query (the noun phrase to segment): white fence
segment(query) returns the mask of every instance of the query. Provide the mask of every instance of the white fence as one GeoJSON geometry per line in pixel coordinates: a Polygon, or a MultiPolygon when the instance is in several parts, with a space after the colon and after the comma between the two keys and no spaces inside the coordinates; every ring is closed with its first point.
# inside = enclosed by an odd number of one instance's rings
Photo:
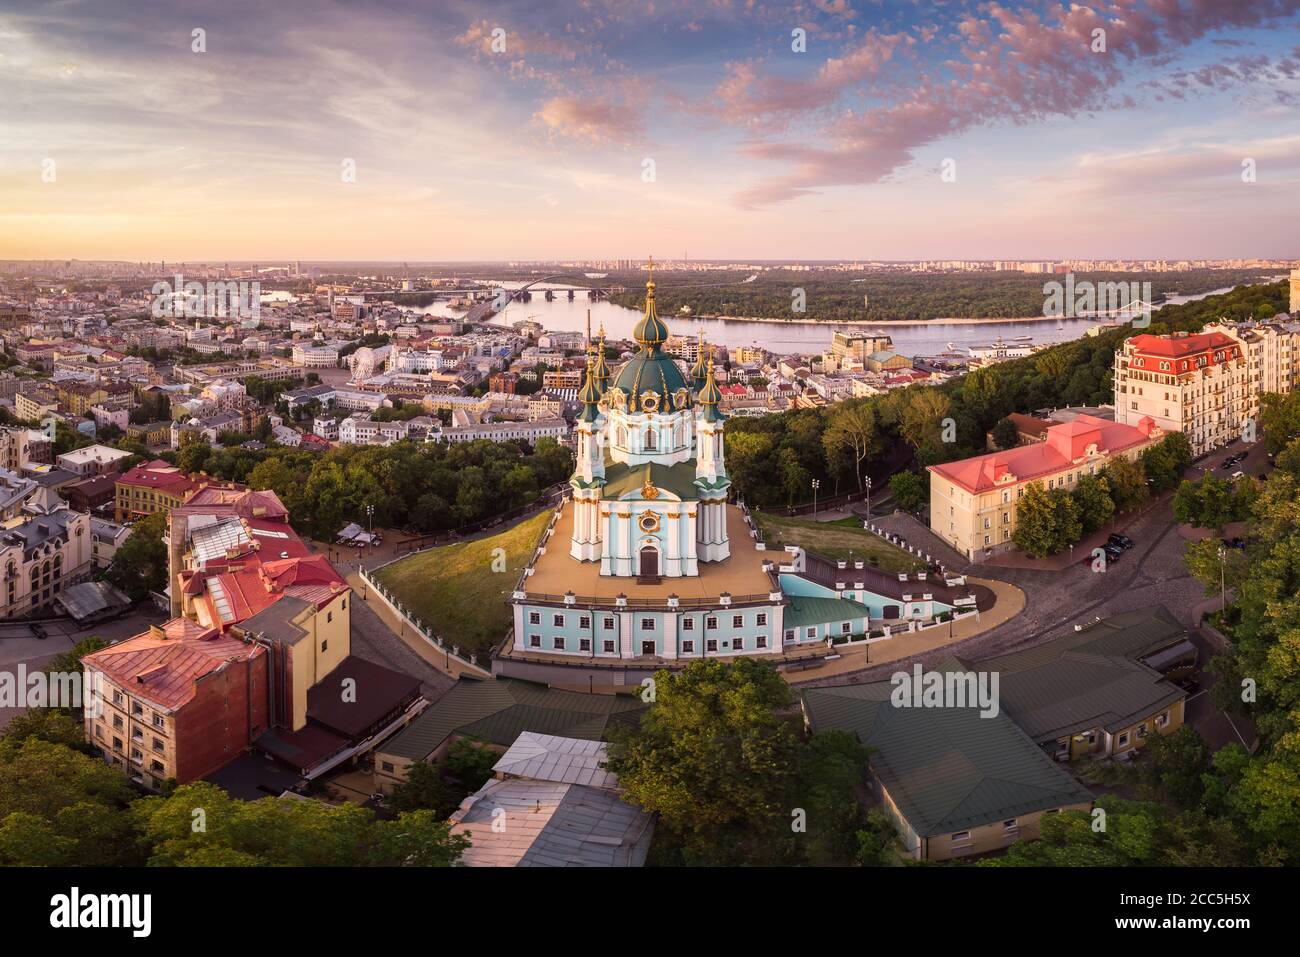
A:
{"type": "Polygon", "coordinates": [[[409,610],[378,582],[373,574],[378,568],[371,571],[361,568],[360,575],[367,585],[369,593],[377,598],[382,602],[409,627],[438,651],[456,660],[465,668],[484,678],[492,678],[490,670],[477,663],[477,655],[462,656],[458,645],[449,645],[441,635],[434,634],[426,623],[412,615],[409,610]]]}

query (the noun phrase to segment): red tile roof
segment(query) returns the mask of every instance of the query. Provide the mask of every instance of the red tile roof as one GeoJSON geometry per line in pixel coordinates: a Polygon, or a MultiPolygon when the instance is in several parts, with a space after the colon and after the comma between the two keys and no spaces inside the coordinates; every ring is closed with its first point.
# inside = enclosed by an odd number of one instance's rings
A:
{"type": "Polygon", "coordinates": [[[183,617],[168,622],[163,626],[164,638],[148,632],[85,656],[82,662],[98,670],[129,693],[139,697],[162,710],[177,711],[195,696],[195,683],[204,676],[221,670],[231,661],[250,660],[266,653],[262,647],[224,636],[215,629],[203,627],[183,617]]]}
{"type": "Polygon", "coordinates": [[[1132,351],[1132,365],[1136,368],[1167,372],[1192,372],[1197,366],[1217,363],[1221,364],[1241,358],[1240,344],[1224,334],[1216,332],[1183,336],[1160,336],[1143,334],[1132,337],[1129,341],[1132,351]],[[1177,369],[1161,369],[1160,362],[1167,364],[1177,362],[1177,369]]]}
{"type": "Polygon", "coordinates": [[[117,480],[117,484],[138,486],[163,489],[173,494],[182,494],[195,487],[195,483],[182,471],[164,460],[158,459],[130,469],[117,480]]]}
{"type": "Polygon", "coordinates": [[[1048,428],[1043,442],[929,467],[931,471],[973,493],[993,489],[1009,475],[1021,483],[1065,470],[1086,455],[1089,446],[1095,446],[1099,452],[1114,454],[1144,444],[1160,433],[1151,418],[1145,417],[1135,426],[1124,425],[1082,414],[1076,420],[1048,428]]]}

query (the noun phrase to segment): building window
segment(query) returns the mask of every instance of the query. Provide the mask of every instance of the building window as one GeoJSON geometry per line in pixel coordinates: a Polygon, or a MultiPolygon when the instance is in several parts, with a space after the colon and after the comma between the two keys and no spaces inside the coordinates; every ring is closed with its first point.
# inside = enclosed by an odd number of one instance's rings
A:
{"type": "Polygon", "coordinates": [[[332,622],[332,611],[328,612],[327,613],[327,624],[332,622]]]}
{"type": "Polygon", "coordinates": [[[328,643],[327,639],[321,642],[321,652],[324,653],[327,651],[328,643]]]}
{"type": "Polygon", "coordinates": [[[605,640],[603,643],[603,651],[607,654],[611,654],[615,652],[615,642],[612,640],[605,640]]]}
{"type": "Polygon", "coordinates": [[[969,831],[959,831],[961,832],[956,832],[951,835],[951,840],[955,842],[967,840],[969,837],[969,831]]]}
{"type": "Polygon", "coordinates": [[[565,650],[565,638],[561,636],[553,637],[553,650],[565,650]]]}
{"type": "Polygon", "coordinates": [[[608,616],[604,618],[604,628],[607,630],[613,630],[615,627],[615,621],[613,617],[608,617],[608,616]]]}
{"type": "Polygon", "coordinates": [[[764,649],[768,647],[768,640],[766,636],[758,636],[756,640],[756,647],[759,649],[764,649]]]}
{"type": "Polygon", "coordinates": [[[164,744],[162,740],[156,737],[152,740],[152,747],[154,751],[161,752],[164,750],[164,744]]]}
{"type": "Polygon", "coordinates": [[[391,773],[394,771],[394,765],[390,762],[381,762],[381,768],[384,772],[391,773]]]}
{"type": "Polygon", "coordinates": [[[743,615],[733,615],[733,628],[739,628],[743,627],[744,622],[743,615]]]}
{"type": "Polygon", "coordinates": [[[589,629],[591,625],[591,621],[590,617],[585,615],[580,617],[580,622],[579,627],[583,629],[589,629]]]}
{"type": "Polygon", "coordinates": [[[787,641],[792,642],[796,640],[796,634],[794,629],[787,629],[784,634],[784,640],[787,641]]]}
{"type": "Polygon", "coordinates": [[[529,646],[533,648],[541,648],[541,638],[537,635],[531,635],[529,638],[529,646]]]}
{"type": "Polygon", "coordinates": [[[1147,727],[1146,723],[1143,723],[1138,726],[1136,734],[1137,739],[1141,740],[1145,738],[1147,733],[1147,727]]]}
{"type": "Polygon", "coordinates": [[[641,630],[646,631],[653,631],[655,628],[655,619],[651,618],[641,618],[641,630]]]}
{"type": "Polygon", "coordinates": [[[529,623],[535,625],[540,624],[540,612],[529,612],[529,623]]]}
{"type": "Polygon", "coordinates": [[[761,626],[766,626],[768,622],[767,621],[767,613],[758,613],[756,616],[756,625],[761,626]]]}
{"type": "Polygon", "coordinates": [[[843,622],[841,626],[841,630],[842,634],[851,634],[852,630],[852,622],[843,622]]]}
{"type": "Polygon", "coordinates": [[[579,641],[579,651],[589,652],[591,649],[591,644],[589,639],[585,638],[581,638],[579,641]]]}
{"type": "Polygon", "coordinates": [[[120,715],[113,715],[113,726],[118,729],[121,729],[123,726],[123,721],[120,715]]]}
{"type": "Polygon", "coordinates": [[[718,620],[716,616],[709,616],[706,620],[706,628],[709,630],[717,629],[718,625],[718,620]]]}
{"type": "Polygon", "coordinates": [[[683,640],[682,645],[682,652],[685,654],[694,654],[694,640],[683,640]]]}
{"type": "Polygon", "coordinates": [[[815,626],[811,626],[806,629],[806,637],[811,639],[817,637],[817,629],[815,626]]]}
{"type": "Polygon", "coordinates": [[[553,625],[556,627],[564,627],[564,614],[553,614],[553,625]]]}
{"type": "Polygon", "coordinates": [[[694,619],[690,617],[687,617],[682,620],[682,631],[694,631],[694,619]]]}
{"type": "Polygon", "coordinates": [[[1129,737],[1128,733],[1121,733],[1118,738],[1118,746],[1126,746],[1129,741],[1129,737]]]}
{"type": "Polygon", "coordinates": [[[1005,830],[1012,830],[1018,828],[1018,823],[1017,819],[1009,819],[1003,821],[1003,826],[1005,830]]]}
{"type": "Polygon", "coordinates": [[[733,649],[737,651],[744,649],[744,641],[742,637],[735,636],[732,640],[731,644],[733,649]]]}
{"type": "Polygon", "coordinates": [[[1169,716],[1168,711],[1157,716],[1155,724],[1158,728],[1166,726],[1169,720],[1169,716]]]}
{"type": "Polygon", "coordinates": [[[706,639],[706,652],[716,652],[718,649],[717,639],[706,639]]]}

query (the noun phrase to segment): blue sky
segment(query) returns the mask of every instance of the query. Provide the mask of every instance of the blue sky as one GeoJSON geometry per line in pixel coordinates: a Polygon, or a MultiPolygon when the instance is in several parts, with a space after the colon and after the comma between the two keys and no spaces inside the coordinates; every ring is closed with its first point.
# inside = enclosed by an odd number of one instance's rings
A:
{"type": "Polygon", "coordinates": [[[1300,255],[1300,0],[1129,0],[1096,4],[818,1],[797,4],[706,2],[375,3],[371,2],[29,2],[7,0],[0,19],[0,258],[489,259],[585,257],[826,258],[1280,257],[1300,255]],[[792,50],[793,30],[805,31],[806,51],[792,50]],[[192,50],[195,29],[204,30],[205,52],[192,50]],[[1253,161],[1254,182],[1241,179],[1244,161],[1253,161]]]}

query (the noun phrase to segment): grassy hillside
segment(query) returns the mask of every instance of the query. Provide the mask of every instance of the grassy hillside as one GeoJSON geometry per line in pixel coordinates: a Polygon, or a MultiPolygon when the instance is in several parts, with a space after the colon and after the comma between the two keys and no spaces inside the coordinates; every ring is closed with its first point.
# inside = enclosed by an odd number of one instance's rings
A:
{"type": "Polygon", "coordinates": [[[757,510],[754,515],[764,535],[764,540],[769,549],[778,549],[786,545],[798,545],[832,560],[861,560],[888,573],[924,569],[924,562],[885,542],[877,536],[862,529],[859,520],[849,519],[829,523],[809,521],[797,518],[774,516],[757,510]]]}
{"type": "Polygon", "coordinates": [[[463,653],[480,653],[480,657],[502,638],[512,622],[508,598],[552,514],[548,510],[492,537],[428,549],[389,565],[375,573],[378,580],[417,616],[426,622],[449,643],[459,645],[463,653]],[[505,570],[493,571],[493,563],[497,548],[505,550],[505,570]]]}

